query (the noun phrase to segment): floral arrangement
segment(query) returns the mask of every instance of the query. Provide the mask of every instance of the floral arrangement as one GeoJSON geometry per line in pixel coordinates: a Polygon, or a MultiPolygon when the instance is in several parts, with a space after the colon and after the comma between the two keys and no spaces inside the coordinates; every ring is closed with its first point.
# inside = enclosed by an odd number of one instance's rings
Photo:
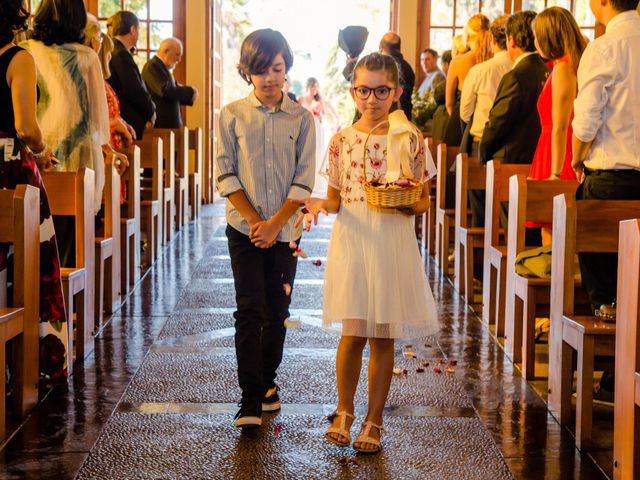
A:
{"type": "Polygon", "coordinates": [[[425,131],[430,129],[429,123],[432,119],[434,113],[437,107],[433,94],[431,90],[425,93],[425,95],[421,97],[415,88],[412,94],[412,121],[420,130],[425,131]]]}

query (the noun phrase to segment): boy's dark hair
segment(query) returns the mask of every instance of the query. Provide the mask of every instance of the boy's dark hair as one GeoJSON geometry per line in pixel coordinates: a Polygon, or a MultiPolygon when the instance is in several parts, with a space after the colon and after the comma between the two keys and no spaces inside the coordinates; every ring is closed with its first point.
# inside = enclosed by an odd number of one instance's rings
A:
{"type": "Polygon", "coordinates": [[[23,0],[3,0],[0,4],[0,48],[8,44],[13,40],[15,33],[16,33],[26,28],[26,20],[28,19],[29,15],[28,11],[23,7],[23,0]]]}
{"type": "Polygon", "coordinates": [[[448,63],[450,64],[452,60],[452,54],[451,50],[448,50],[444,51],[441,58],[441,62],[444,63],[448,63]]]}
{"type": "Polygon", "coordinates": [[[425,48],[420,52],[423,53],[428,53],[434,57],[436,60],[439,56],[439,55],[437,51],[431,48],[425,48]]]}
{"type": "Polygon", "coordinates": [[[505,25],[509,18],[509,15],[504,15],[495,19],[492,23],[490,29],[491,34],[494,40],[498,46],[501,50],[506,50],[506,36],[505,25]]]}
{"type": "Polygon", "coordinates": [[[86,10],[83,0],[43,0],[36,12],[34,18],[34,29],[32,38],[40,41],[49,46],[54,44],[59,45],[66,43],[83,43],[84,39],[84,30],[87,20],[86,10]]]}
{"type": "Polygon", "coordinates": [[[611,6],[617,11],[622,12],[637,9],[639,4],[639,0],[610,0],[611,6]]]}
{"type": "Polygon", "coordinates": [[[282,34],[278,31],[267,28],[254,31],[247,36],[244,40],[241,47],[240,60],[237,66],[238,72],[243,79],[249,84],[251,84],[251,75],[260,75],[267,71],[274,59],[279,53],[282,54],[285,64],[285,72],[289,71],[293,63],[293,53],[288,43],[282,34]]]}
{"type": "Polygon", "coordinates": [[[527,52],[535,52],[536,50],[533,31],[532,28],[532,22],[536,16],[536,12],[532,11],[523,11],[514,14],[507,20],[505,28],[507,37],[513,37],[517,47],[527,52]]]}
{"type": "Polygon", "coordinates": [[[109,18],[108,25],[110,24],[110,31],[112,36],[126,35],[131,31],[131,27],[139,28],[139,20],[135,14],[129,11],[119,11],[109,18]]]}
{"type": "Polygon", "coordinates": [[[400,85],[400,70],[396,61],[392,56],[375,52],[361,58],[357,63],[354,69],[352,77],[352,84],[355,85],[357,74],[359,70],[364,69],[371,71],[379,71],[384,70],[387,74],[387,78],[393,82],[396,86],[400,85]]]}

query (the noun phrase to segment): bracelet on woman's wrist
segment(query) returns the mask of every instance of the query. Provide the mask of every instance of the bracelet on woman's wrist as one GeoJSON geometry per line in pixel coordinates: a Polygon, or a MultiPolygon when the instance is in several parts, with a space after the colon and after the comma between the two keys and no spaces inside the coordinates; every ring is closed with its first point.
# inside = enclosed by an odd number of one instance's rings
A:
{"type": "Polygon", "coordinates": [[[32,156],[37,160],[39,160],[46,157],[47,155],[51,153],[51,149],[50,148],[46,143],[45,146],[41,151],[37,152],[31,150],[32,156]]]}

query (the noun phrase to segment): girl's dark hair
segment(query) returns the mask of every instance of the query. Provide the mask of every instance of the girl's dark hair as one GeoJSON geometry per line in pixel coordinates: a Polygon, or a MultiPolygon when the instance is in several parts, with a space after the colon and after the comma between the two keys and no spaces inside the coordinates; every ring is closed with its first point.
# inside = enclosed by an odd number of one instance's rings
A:
{"type": "Polygon", "coordinates": [[[268,28],[255,31],[248,35],[244,40],[241,47],[240,60],[237,67],[240,76],[249,84],[251,84],[251,75],[259,75],[265,73],[272,63],[274,59],[279,53],[283,56],[285,64],[285,72],[289,71],[293,63],[293,53],[288,43],[284,37],[280,32],[268,28]]]}
{"type": "Polygon", "coordinates": [[[352,77],[352,84],[355,85],[357,75],[358,71],[364,69],[370,71],[385,71],[387,74],[387,78],[393,82],[396,86],[400,84],[400,70],[395,59],[389,55],[376,52],[374,52],[363,57],[359,60],[354,69],[352,77]]]}
{"type": "MultiPolygon", "coordinates": [[[[319,84],[318,80],[314,77],[309,77],[307,80],[306,84],[306,88],[309,89],[313,86],[319,86],[319,84]]],[[[320,101],[321,98],[320,93],[318,88],[318,91],[314,97],[314,100],[319,101],[320,101]]]]}
{"type": "Polygon", "coordinates": [[[3,47],[13,41],[14,35],[18,32],[26,28],[26,20],[28,19],[29,15],[28,11],[24,8],[22,0],[2,0],[0,3],[0,47],[3,47]]]}
{"type": "Polygon", "coordinates": [[[43,0],[38,8],[34,17],[34,30],[32,38],[40,41],[49,46],[54,44],[59,45],[66,43],[83,43],[84,39],[84,30],[87,20],[86,10],[83,0],[43,0]]]}

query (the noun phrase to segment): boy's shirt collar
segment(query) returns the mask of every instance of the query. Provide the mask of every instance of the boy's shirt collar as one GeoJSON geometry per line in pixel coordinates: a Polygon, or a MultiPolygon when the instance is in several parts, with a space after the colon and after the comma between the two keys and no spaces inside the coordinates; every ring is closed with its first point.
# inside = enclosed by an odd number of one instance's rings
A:
{"type": "MultiPolygon", "coordinates": [[[[284,92],[282,98],[279,104],[275,106],[274,112],[282,111],[286,113],[293,114],[297,105],[297,104],[290,99],[284,92]]],[[[269,108],[262,104],[255,94],[255,90],[253,89],[247,97],[248,102],[253,106],[257,108],[263,108],[267,110],[271,110],[269,108]]]]}

